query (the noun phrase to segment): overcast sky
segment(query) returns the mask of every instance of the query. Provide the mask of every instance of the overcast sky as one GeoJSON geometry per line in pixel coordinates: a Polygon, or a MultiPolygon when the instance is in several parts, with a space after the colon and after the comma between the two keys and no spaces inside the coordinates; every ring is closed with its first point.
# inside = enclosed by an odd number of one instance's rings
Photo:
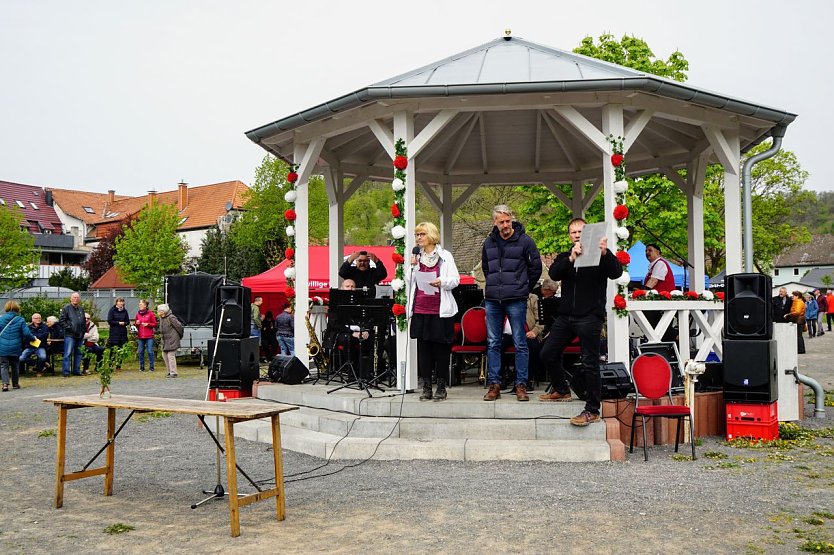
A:
{"type": "Polygon", "coordinates": [[[134,195],[173,189],[180,180],[199,185],[238,179],[249,184],[265,152],[245,138],[244,132],[335,97],[495,39],[510,27],[514,36],[564,50],[574,49],[585,35],[632,34],[644,39],[661,59],[678,48],[690,63],[689,84],[799,114],[787,131],[783,147],[795,151],[803,167],[811,173],[807,188],[834,191],[824,166],[831,157],[832,111],[828,105],[832,68],[830,49],[834,1],[818,0],[788,3],[783,0],[620,1],[463,1],[459,0],[291,2],[244,0],[45,1],[3,0],[0,4],[0,180],[43,186],[134,195]]]}

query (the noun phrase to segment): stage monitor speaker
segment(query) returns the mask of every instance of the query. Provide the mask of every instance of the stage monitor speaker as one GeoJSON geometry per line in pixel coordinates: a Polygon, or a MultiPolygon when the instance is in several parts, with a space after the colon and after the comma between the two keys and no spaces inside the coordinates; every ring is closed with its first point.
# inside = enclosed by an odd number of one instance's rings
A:
{"type": "Polygon", "coordinates": [[[724,401],[745,401],[769,403],[778,399],[777,351],[776,340],[724,340],[723,345],[724,390],[724,401]]]}
{"type": "Polygon", "coordinates": [[[683,367],[676,342],[658,342],[656,343],[645,343],[638,345],[638,350],[639,354],[650,353],[655,353],[665,358],[670,365],[672,370],[672,393],[679,393],[684,391],[684,382],[683,367]]]}
{"type": "Polygon", "coordinates": [[[700,392],[719,391],[723,390],[724,382],[724,367],[722,362],[705,362],[705,373],[697,377],[698,381],[694,384],[696,392],[700,392]]]}
{"type": "MultiPolygon", "coordinates": [[[[601,392],[601,399],[621,399],[634,392],[634,389],[630,374],[623,363],[615,362],[615,363],[600,364],[601,392]]],[[[587,400],[587,389],[580,373],[581,367],[577,365],[566,372],[571,388],[580,400],[587,400]]]]}
{"type": "MultiPolygon", "coordinates": [[[[214,380],[220,384],[228,384],[238,382],[245,387],[260,377],[259,368],[260,345],[258,337],[249,337],[245,338],[220,338],[217,347],[217,355],[216,359],[219,365],[219,370],[214,380]]],[[[215,367],[214,360],[215,345],[219,340],[211,338],[208,342],[208,367],[210,373],[215,367]]]]}
{"type": "Polygon", "coordinates": [[[768,340],[772,338],[773,328],[771,302],[772,281],[770,276],[753,273],[741,273],[726,276],[725,306],[724,317],[724,338],[732,339],[768,340]]]}
{"type": "Polygon", "coordinates": [[[215,290],[215,306],[214,333],[216,337],[227,338],[246,338],[250,336],[251,322],[251,292],[249,288],[237,285],[222,285],[215,290]]]}
{"type": "Polygon", "coordinates": [[[290,385],[296,385],[302,383],[304,379],[309,376],[309,371],[297,357],[288,355],[276,355],[270,363],[268,373],[269,379],[274,382],[278,382],[290,385]]]}

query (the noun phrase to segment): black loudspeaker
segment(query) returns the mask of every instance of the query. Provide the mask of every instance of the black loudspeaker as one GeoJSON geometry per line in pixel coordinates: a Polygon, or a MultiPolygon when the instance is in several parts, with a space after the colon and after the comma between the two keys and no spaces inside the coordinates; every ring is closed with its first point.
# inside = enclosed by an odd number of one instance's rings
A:
{"type": "Polygon", "coordinates": [[[750,273],[726,275],[725,307],[724,316],[724,338],[732,339],[768,340],[772,338],[773,324],[772,320],[771,299],[772,280],[770,276],[750,273]]]}
{"type": "Polygon", "coordinates": [[[248,338],[251,330],[251,292],[249,288],[237,285],[225,285],[215,288],[215,303],[214,336],[224,338],[248,338]]]}
{"type": "Polygon", "coordinates": [[[290,385],[296,385],[302,383],[304,379],[309,376],[309,371],[297,357],[288,355],[276,355],[270,363],[268,374],[270,380],[274,382],[279,382],[290,385]]]}
{"type": "MultiPolygon", "coordinates": [[[[623,363],[614,363],[600,364],[601,392],[601,399],[621,399],[626,397],[629,393],[633,393],[634,389],[631,377],[623,363]]],[[[579,399],[583,400],[587,400],[587,392],[585,384],[580,373],[581,367],[575,366],[570,372],[566,370],[568,380],[572,389],[579,399]]]]}
{"type": "MultiPolygon", "coordinates": [[[[216,380],[218,385],[240,385],[247,386],[260,377],[259,368],[259,337],[248,337],[246,338],[220,338],[217,347],[217,355],[216,359],[219,365],[217,375],[213,378],[212,388],[216,380]]],[[[218,339],[210,339],[208,343],[208,367],[210,372],[215,368],[214,359],[215,345],[218,339]]]]}
{"type": "Polygon", "coordinates": [[[777,351],[776,340],[724,340],[723,345],[724,390],[724,401],[747,401],[767,403],[773,402],[778,399],[777,351]]]}
{"type": "Polygon", "coordinates": [[[696,392],[722,391],[724,384],[724,365],[720,362],[705,362],[705,373],[697,377],[698,381],[694,384],[696,392]]]}

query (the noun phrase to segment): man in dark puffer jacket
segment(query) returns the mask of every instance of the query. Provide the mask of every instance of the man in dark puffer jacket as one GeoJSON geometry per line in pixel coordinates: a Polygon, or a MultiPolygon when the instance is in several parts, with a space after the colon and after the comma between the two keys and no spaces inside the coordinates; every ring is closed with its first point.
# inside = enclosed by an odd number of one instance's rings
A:
{"type": "Polygon", "coordinates": [[[523,225],[514,220],[510,208],[505,205],[498,205],[493,209],[494,227],[483,244],[482,253],[482,267],[485,279],[485,302],[488,337],[487,359],[488,363],[488,391],[484,397],[484,401],[494,401],[500,397],[501,344],[505,318],[509,321],[515,349],[516,395],[519,401],[529,401],[526,388],[529,357],[525,326],[528,295],[533,290],[541,275],[542,269],[541,259],[534,241],[525,233],[523,225]]]}
{"type": "Polygon", "coordinates": [[[622,266],[615,256],[607,247],[607,237],[603,237],[598,245],[586,245],[585,249],[600,248],[601,254],[599,266],[575,268],[574,263],[577,257],[582,255],[583,249],[579,241],[586,221],[577,217],[569,223],[568,230],[574,245],[570,251],[559,254],[549,269],[550,279],[561,281],[562,296],[555,321],[541,351],[541,358],[547,365],[552,377],[553,392],[540,396],[541,401],[570,401],[571,396],[561,361],[562,351],[575,337],[579,338],[581,350],[581,372],[587,392],[585,408],[579,415],[571,419],[571,425],[584,426],[600,421],[601,385],[599,366],[599,352],[601,331],[606,315],[606,290],[608,280],[619,278],[623,274],[622,266]]]}

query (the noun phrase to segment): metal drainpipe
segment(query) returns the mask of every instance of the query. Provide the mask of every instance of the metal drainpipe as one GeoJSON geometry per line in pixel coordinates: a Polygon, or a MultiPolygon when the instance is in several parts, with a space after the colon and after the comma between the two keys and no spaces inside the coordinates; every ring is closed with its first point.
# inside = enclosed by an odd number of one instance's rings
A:
{"type": "MultiPolygon", "coordinates": [[[[813,389],[815,396],[815,405],[814,416],[817,418],[825,418],[824,398],[825,396],[822,386],[816,380],[798,372],[798,369],[794,368],[793,370],[787,370],[786,373],[793,373],[797,381],[809,386],[813,389]]],[[[800,403],[802,404],[804,400],[800,399],[800,403]]]]}
{"type": "Polygon", "coordinates": [[[743,194],[743,235],[744,269],[747,274],[753,271],[753,245],[752,222],[752,196],[751,173],[752,166],[761,161],[773,156],[780,150],[782,141],[786,130],[786,126],[779,125],[773,128],[771,135],[773,139],[772,147],[768,150],[752,157],[745,161],[742,170],[743,194]]]}

